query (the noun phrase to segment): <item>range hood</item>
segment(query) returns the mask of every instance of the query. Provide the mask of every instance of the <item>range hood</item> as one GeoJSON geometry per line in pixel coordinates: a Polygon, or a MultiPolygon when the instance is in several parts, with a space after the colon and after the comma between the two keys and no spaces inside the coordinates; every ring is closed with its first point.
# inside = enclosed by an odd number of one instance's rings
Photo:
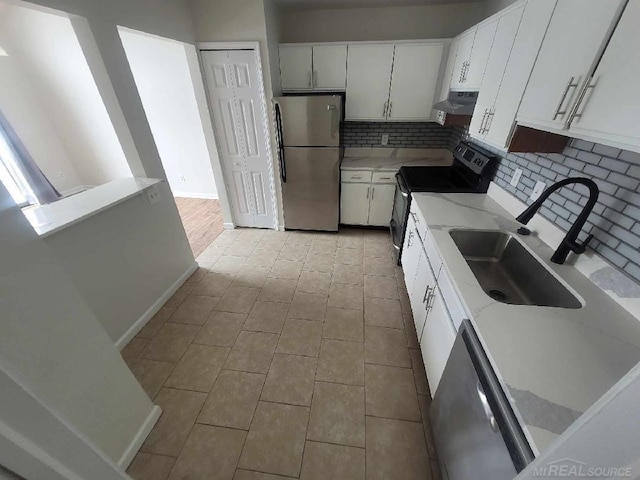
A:
{"type": "Polygon", "coordinates": [[[433,105],[433,109],[447,114],[460,115],[472,115],[474,110],[478,95],[478,92],[453,92],[452,90],[446,100],[437,103],[433,105]]]}

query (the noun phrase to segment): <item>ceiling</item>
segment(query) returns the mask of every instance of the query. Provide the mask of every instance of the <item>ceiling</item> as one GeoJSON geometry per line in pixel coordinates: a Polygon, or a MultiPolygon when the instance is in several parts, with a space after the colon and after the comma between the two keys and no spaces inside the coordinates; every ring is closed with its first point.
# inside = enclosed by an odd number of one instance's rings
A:
{"type": "Polygon", "coordinates": [[[436,5],[441,4],[464,3],[474,1],[483,1],[481,0],[275,0],[280,7],[286,10],[308,10],[329,9],[379,7],[401,6],[422,5],[436,5]]]}

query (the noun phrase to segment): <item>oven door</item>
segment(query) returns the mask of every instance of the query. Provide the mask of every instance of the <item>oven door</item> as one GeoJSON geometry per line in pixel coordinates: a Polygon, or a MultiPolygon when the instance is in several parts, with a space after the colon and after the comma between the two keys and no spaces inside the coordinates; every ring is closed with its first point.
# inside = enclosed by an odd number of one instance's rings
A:
{"type": "Polygon", "coordinates": [[[401,175],[397,172],[396,177],[396,185],[392,215],[390,226],[393,247],[394,258],[397,264],[400,265],[400,260],[402,247],[404,240],[404,236],[410,205],[410,193],[401,175]]]}

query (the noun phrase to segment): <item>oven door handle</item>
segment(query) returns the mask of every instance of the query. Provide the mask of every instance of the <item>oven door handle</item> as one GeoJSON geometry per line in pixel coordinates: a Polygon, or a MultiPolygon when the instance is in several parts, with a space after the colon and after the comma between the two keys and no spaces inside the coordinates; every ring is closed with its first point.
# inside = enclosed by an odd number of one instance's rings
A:
{"type": "Polygon", "coordinates": [[[395,177],[396,177],[398,189],[403,197],[407,198],[409,194],[409,190],[406,185],[405,181],[399,173],[396,173],[395,177]]]}

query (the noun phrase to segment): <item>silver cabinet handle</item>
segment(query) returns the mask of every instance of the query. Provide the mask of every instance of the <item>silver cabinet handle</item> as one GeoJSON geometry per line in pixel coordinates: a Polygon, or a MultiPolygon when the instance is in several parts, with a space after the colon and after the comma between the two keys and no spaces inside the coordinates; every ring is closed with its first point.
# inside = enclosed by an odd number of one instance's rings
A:
{"type": "Polygon", "coordinates": [[[465,63],[463,78],[463,83],[466,83],[467,79],[467,76],[470,64],[470,60],[466,60],[465,63]]]}
{"type": "Polygon", "coordinates": [[[411,212],[410,211],[410,216],[411,214],[413,220],[416,225],[420,223],[419,219],[415,213],[411,212]]]}
{"type": "Polygon", "coordinates": [[[574,119],[582,117],[584,110],[578,114],[579,108],[585,99],[587,91],[592,90],[597,86],[593,81],[593,77],[588,77],[578,97],[577,101],[572,109],[571,113],[567,122],[567,125],[571,123],[574,119]]]}
{"type": "Polygon", "coordinates": [[[317,70],[313,70],[313,87],[315,88],[317,85],[317,70]]]}
{"type": "Polygon", "coordinates": [[[382,117],[385,118],[386,118],[387,105],[387,101],[385,101],[383,105],[383,113],[382,117]]]}
{"type": "Polygon", "coordinates": [[[391,111],[392,113],[392,108],[393,104],[392,102],[389,102],[388,117],[390,118],[392,114],[391,111]]]}
{"type": "Polygon", "coordinates": [[[307,76],[308,78],[308,87],[312,87],[312,73],[313,72],[309,71],[307,76]]]}
{"type": "Polygon", "coordinates": [[[490,407],[488,400],[479,380],[476,386],[478,395],[485,415],[489,421],[492,430],[497,433],[499,431],[499,427],[496,420],[494,415],[490,407]]]}
{"type": "Polygon", "coordinates": [[[464,63],[462,64],[459,76],[459,83],[463,83],[463,77],[465,65],[466,62],[462,62],[464,63]]]}
{"type": "Polygon", "coordinates": [[[370,193],[370,187],[368,187],[367,190],[366,198],[369,199],[370,193]]]}
{"type": "Polygon", "coordinates": [[[432,287],[429,284],[426,288],[425,293],[423,297],[423,301],[421,302],[425,303],[427,301],[427,297],[431,294],[430,293],[432,287]]]}
{"type": "Polygon", "coordinates": [[[488,114],[488,108],[486,108],[484,112],[478,132],[480,134],[482,134],[484,130],[484,125],[486,118],[488,114]]]}
{"type": "Polygon", "coordinates": [[[379,177],[379,180],[391,180],[391,177],[379,177]]]}
{"type": "Polygon", "coordinates": [[[578,87],[578,82],[574,82],[575,77],[571,76],[569,80],[557,105],[553,118],[553,120],[556,120],[558,116],[567,114],[567,110],[561,110],[565,100],[568,94],[570,89],[578,87]]]}
{"type": "Polygon", "coordinates": [[[375,187],[371,187],[371,200],[373,200],[374,199],[375,187]]]}
{"type": "Polygon", "coordinates": [[[350,178],[352,179],[362,179],[362,176],[358,175],[355,175],[350,178]]]}
{"type": "Polygon", "coordinates": [[[491,110],[488,115],[486,124],[483,133],[488,133],[491,127],[495,113],[495,110],[491,110]]]}
{"type": "Polygon", "coordinates": [[[407,247],[411,247],[412,245],[414,231],[412,229],[409,233],[409,235],[407,241],[407,247]]]}

